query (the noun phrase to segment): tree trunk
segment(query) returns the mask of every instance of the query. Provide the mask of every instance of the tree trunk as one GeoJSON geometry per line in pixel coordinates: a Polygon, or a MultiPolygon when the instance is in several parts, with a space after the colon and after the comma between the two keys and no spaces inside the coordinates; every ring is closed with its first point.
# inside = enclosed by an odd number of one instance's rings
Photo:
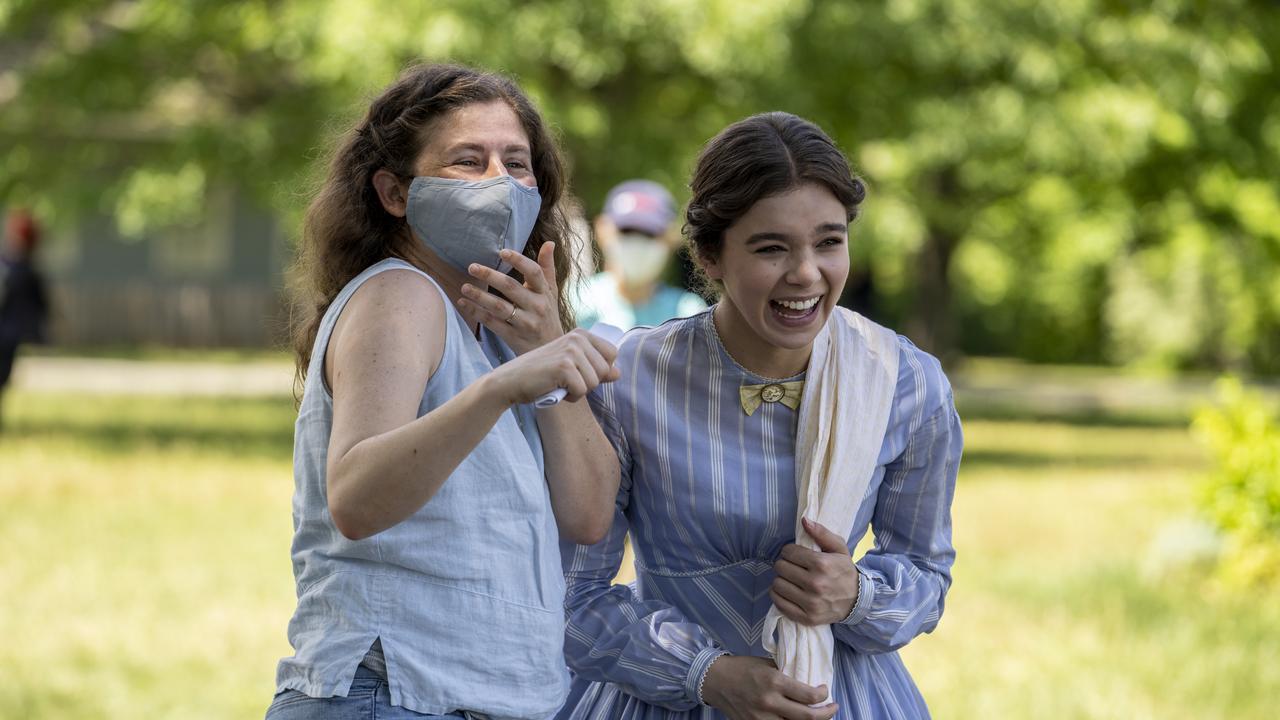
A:
{"type": "Polygon", "coordinates": [[[949,281],[949,270],[956,243],[953,236],[937,228],[930,228],[917,259],[917,279],[913,312],[908,324],[908,335],[917,345],[939,358],[944,364],[948,364],[957,356],[957,328],[952,312],[952,291],[949,281]]]}

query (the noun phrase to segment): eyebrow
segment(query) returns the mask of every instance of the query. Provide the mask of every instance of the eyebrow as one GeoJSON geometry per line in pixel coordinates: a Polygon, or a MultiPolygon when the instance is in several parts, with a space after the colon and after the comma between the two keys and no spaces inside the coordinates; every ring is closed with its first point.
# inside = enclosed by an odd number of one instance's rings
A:
{"type": "MultiPolygon", "coordinates": [[[[477,143],[463,142],[449,147],[446,152],[474,151],[483,153],[487,149],[482,145],[477,143]]],[[[503,149],[503,154],[520,153],[531,154],[530,147],[524,144],[516,143],[507,145],[503,149]]]]}
{"type": "MultiPolygon", "coordinates": [[[[748,245],[769,241],[786,242],[789,238],[787,234],[776,232],[761,232],[751,235],[746,239],[745,244],[748,245]]],[[[815,227],[814,234],[821,234],[832,232],[847,233],[848,229],[847,224],[833,223],[824,223],[815,227]]]]}
{"type": "Polygon", "coordinates": [[[779,241],[784,242],[789,238],[782,233],[770,232],[756,233],[748,237],[745,244],[749,245],[769,241],[779,241]]]}

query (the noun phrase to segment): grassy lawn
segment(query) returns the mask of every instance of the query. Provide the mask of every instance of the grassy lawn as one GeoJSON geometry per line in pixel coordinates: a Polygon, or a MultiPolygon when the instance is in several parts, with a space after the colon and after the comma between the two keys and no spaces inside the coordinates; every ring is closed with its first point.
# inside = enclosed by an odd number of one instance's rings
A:
{"type": "Polygon", "coordinates": [[[955,504],[955,540],[959,553],[946,615],[935,634],[917,639],[903,652],[937,718],[1270,718],[1280,693],[1280,603],[1264,597],[1223,597],[1192,577],[1147,580],[1142,570],[1152,540],[1165,524],[1190,512],[1196,474],[1205,462],[1185,428],[1110,427],[972,420],[966,424],[967,452],[955,504]]]}
{"type": "MultiPolygon", "coordinates": [[[[292,410],[291,399],[84,397],[17,392],[6,398],[6,427],[0,438],[0,603],[0,718],[259,718],[271,696],[275,661],[289,650],[284,630],[294,603],[289,560],[292,410]]],[[[936,633],[916,640],[904,653],[937,718],[1270,718],[1280,695],[1280,604],[1272,598],[1217,595],[1195,578],[1149,580],[1141,571],[1150,543],[1165,524],[1188,514],[1203,455],[1183,425],[1173,422],[1113,421],[1106,413],[1072,417],[965,408],[967,451],[955,507],[955,539],[960,553],[946,615],[936,633]]]]}
{"type": "Polygon", "coordinates": [[[0,584],[5,610],[0,616],[0,677],[0,718],[260,718],[273,692],[274,661],[289,650],[283,631],[294,601],[288,548],[292,530],[290,517],[292,401],[73,397],[18,395],[8,399],[6,434],[0,441],[0,546],[5,548],[0,584]]]}
{"type": "Polygon", "coordinates": [[[98,359],[201,363],[216,362],[229,363],[275,361],[291,363],[293,359],[292,353],[282,345],[276,348],[220,348],[216,349],[197,347],[188,348],[142,344],[131,344],[116,346],[94,346],[88,347],[53,345],[39,345],[23,346],[24,355],[47,357],[93,358],[98,359]]]}

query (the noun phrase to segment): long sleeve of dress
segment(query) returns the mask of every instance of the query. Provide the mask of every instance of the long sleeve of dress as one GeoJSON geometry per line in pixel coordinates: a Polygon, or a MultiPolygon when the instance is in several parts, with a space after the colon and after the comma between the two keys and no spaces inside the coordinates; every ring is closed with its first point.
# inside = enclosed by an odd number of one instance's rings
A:
{"type": "Polygon", "coordinates": [[[591,402],[604,431],[618,451],[622,476],[613,525],[605,539],[592,546],[565,545],[562,550],[566,582],[566,661],[574,674],[586,680],[612,682],[635,698],[672,710],[687,710],[700,706],[700,684],[711,663],[724,652],[704,629],[671,606],[658,601],[638,599],[629,586],[611,584],[621,565],[629,524],[626,513],[631,482],[631,463],[624,436],[611,410],[611,389],[592,394],[591,402]]]}
{"type": "Polygon", "coordinates": [[[912,432],[904,452],[887,467],[872,518],[875,547],[856,563],[860,577],[859,598],[848,619],[832,626],[835,638],[860,653],[881,653],[899,649],[919,634],[932,631],[940,620],[951,579],[950,569],[954,561],[950,513],[963,442],[960,422],[949,391],[941,405],[912,432]]]}

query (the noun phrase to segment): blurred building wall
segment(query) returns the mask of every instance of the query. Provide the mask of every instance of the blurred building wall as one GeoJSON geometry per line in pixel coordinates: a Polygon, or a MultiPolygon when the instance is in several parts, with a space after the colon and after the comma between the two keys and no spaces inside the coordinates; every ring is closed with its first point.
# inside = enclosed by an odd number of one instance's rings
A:
{"type": "Polygon", "coordinates": [[[189,227],[172,227],[137,238],[121,237],[112,217],[85,217],[72,232],[48,233],[39,258],[48,276],[53,307],[50,326],[50,341],[63,346],[103,346],[141,344],[222,347],[265,347],[281,343],[287,334],[283,279],[289,251],[287,241],[273,217],[230,188],[210,193],[208,223],[189,227]]]}

